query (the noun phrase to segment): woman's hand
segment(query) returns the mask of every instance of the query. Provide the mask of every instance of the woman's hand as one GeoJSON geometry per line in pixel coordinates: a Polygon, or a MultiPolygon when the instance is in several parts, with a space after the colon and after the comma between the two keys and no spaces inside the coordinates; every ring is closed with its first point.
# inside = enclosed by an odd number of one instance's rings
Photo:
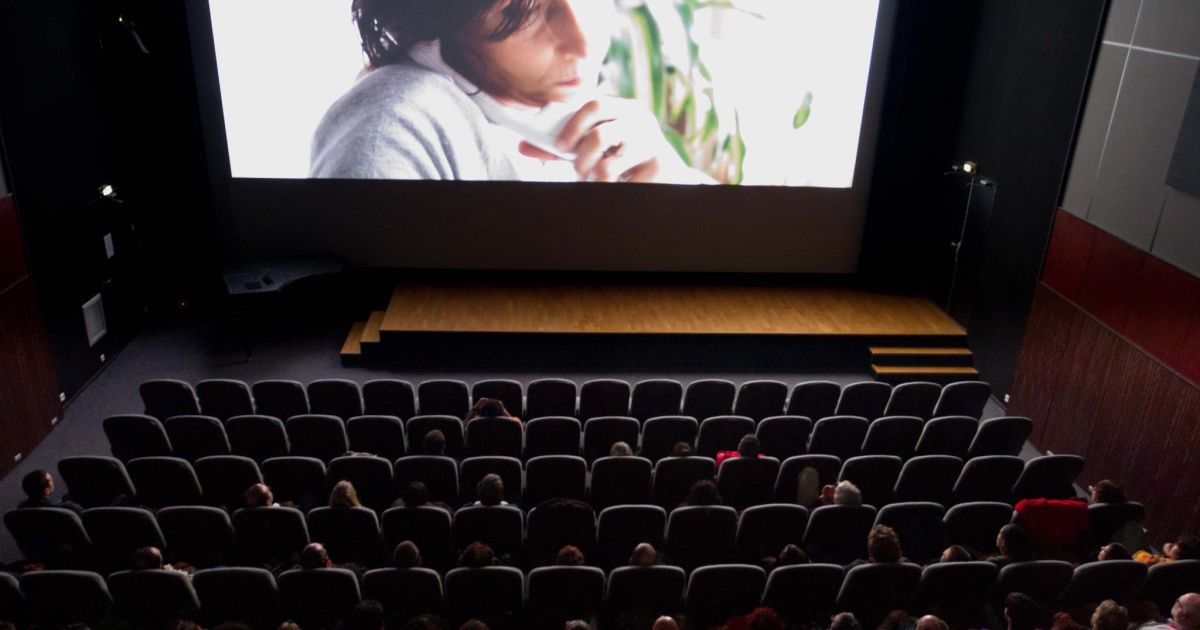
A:
{"type": "MultiPolygon", "coordinates": [[[[635,105],[615,99],[589,101],[570,118],[557,139],[556,146],[560,151],[576,154],[573,163],[575,170],[583,181],[622,182],[655,182],[664,166],[680,160],[665,138],[655,119],[635,105]]],[[[519,149],[522,154],[542,160],[556,160],[560,158],[522,141],[519,149]]]]}

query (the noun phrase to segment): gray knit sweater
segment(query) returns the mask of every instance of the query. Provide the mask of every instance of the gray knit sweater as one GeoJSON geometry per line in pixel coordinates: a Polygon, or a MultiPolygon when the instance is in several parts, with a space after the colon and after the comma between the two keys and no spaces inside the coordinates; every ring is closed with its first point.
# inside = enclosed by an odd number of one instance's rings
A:
{"type": "Polygon", "coordinates": [[[310,178],[373,179],[518,180],[516,171],[503,151],[489,143],[489,123],[477,105],[446,76],[412,64],[396,64],[370,71],[330,107],[315,131],[312,145],[310,178]]]}

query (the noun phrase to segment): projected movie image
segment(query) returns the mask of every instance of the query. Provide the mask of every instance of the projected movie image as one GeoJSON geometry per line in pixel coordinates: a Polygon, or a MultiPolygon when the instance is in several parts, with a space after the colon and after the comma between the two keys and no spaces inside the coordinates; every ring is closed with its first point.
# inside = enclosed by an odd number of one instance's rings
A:
{"type": "Polygon", "coordinates": [[[854,178],[879,0],[209,0],[232,177],[705,184],[849,188],[854,178]]]}

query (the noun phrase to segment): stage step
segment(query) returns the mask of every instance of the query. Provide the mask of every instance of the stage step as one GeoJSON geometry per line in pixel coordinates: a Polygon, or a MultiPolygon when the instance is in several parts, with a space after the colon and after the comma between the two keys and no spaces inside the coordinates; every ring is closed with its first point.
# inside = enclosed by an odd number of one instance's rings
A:
{"type": "Polygon", "coordinates": [[[897,366],[872,364],[871,368],[874,375],[878,380],[894,384],[912,381],[929,381],[939,383],[945,383],[964,380],[975,380],[979,378],[978,370],[970,366],[897,366]]]}
{"type": "Polygon", "coordinates": [[[363,333],[367,326],[367,322],[357,322],[352,325],[349,333],[340,351],[340,355],[343,365],[355,365],[362,361],[362,339],[363,333]]]}
{"type": "Polygon", "coordinates": [[[971,367],[973,363],[973,353],[966,347],[907,347],[873,346],[869,348],[870,360],[873,365],[901,367],[906,366],[971,367]]]}

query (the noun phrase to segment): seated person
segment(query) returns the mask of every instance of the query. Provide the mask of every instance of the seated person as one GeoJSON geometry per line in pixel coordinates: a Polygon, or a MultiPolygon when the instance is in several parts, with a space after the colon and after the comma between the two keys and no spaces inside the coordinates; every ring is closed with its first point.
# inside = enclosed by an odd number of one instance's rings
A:
{"type": "Polygon", "coordinates": [[[245,500],[245,507],[249,508],[262,507],[279,507],[279,504],[274,501],[273,493],[268,485],[261,483],[253,484],[244,494],[245,500]]]}
{"type": "Polygon", "coordinates": [[[721,496],[715,483],[711,480],[703,479],[695,482],[691,487],[687,497],[680,507],[699,506],[718,506],[723,504],[721,496]]]}
{"type": "Polygon", "coordinates": [[[20,508],[49,507],[56,507],[68,509],[77,513],[82,513],[83,509],[79,504],[66,499],[56,502],[50,499],[55,490],[54,476],[49,472],[44,470],[35,470],[25,475],[22,479],[22,489],[27,497],[16,506],[20,508]]]}
{"type": "Polygon", "coordinates": [[[996,542],[998,552],[983,559],[992,562],[1000,568],[1012,563],[1034,560],[1035,556],[1031,543],[1024,529],[1019,525],[1010,523],[999,530],[996,542]]]}
{"type": "Polygon", "coordinates": [[[1178,598],[1173,604],[1170,618],[1164,621],[1155,621],[1137,626],[1136,630],[1200,630],[1200,594],[1194,593],[1186,593],[1178,598]]]}
{"type": "Polygon", "coordinates": [[[631,566],[638,566],[645,567],[654,566],[657,562],[657,550],[649,543],[639,543],[634,549],[628,563],[631,566]]]}
{"type": "Polygon", "coordinates": [[[514,421],[520,426],[522,424],[520,419],[511,415],[504,406],[503,402],[497,399],[485,398],[480,398],[475,403],[469,412],[466,420],[469,422],[474,419],[483,417],[490,418],[505,418],[514,421]]]}
{"type": "Polygon", "coordinates": [[[1150,565],[1177,560],[1200,559],[1200,536],[1190,535],[1185,535],[1172,542],[1164,543],[1161,556],[1147,550],[1140,550],[1133,555],[1134,560],[1150,565]]]}
{"type": "Polygon", "coordinates": [[[478,483],[476,487],[477,502],[476,500],[473,505],[484,506],[505,506],[509,505],[505,498],[505,490],[502,478],[498,474],[491,473],[484,476],[478,483]]]}
{"type": "Polygon", "coordinates": [[[612,446],[609,453],[609,457],[629,457],[633,455],[633,451],[629,444],[623,441],[617,441],[612,446]]]}
{"type": "Polygon", "coordinates": [[[761,445],[754,434],[747,434],[740,439],[737,451],[719,451],[716,455],[716,465],[718,469],[725,460],[735,457],[751,457],[753,458],[762,457],[762,452],[761,445]]]}
{"type": "Polygon", "coordinates": [[[399,543],[396,547],[393,553],[393,567],[403,569],[408,569],[423,567],[423,560],[419,550],[416,544],[409,540],[406,540],[399,543]]]}

